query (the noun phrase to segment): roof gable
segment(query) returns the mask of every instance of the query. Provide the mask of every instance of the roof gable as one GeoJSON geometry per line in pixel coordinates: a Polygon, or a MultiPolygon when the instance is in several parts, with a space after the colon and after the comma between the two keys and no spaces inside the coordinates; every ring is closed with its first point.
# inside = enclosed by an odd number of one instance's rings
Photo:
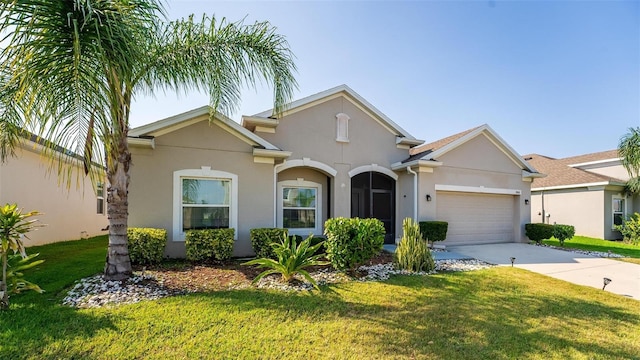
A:
{"type": "MultiPolygon", "coordinates": [[[[339,97],[343,97],[377,121],[380,125],[399,138],[396,142],[412,146],[418,145],[424,142],[415,138],[383,113],[346,85],[341,85],[295,101],[289,104],[286,111],[279,117],[281,118],[323,103],[339,97]]],[[[243,116],[242,126],[249,128],[254,127],[258,120],[263,119],[273,119],[273,110],[271,109],[251,116],[243,116]]],[[[278,126],[276,121],[273,126],[278,126]]]]}
{"type": "Polygon", "coordinates": [[[484,136],[509,158],[513,162],[523,170],[529,173],[539,173],[536,169],[528,163],[509,145],[488,125],[485,124],[459,133],[413,149],[411,159],[418,160],[427,160],[436,161],[445,154],[459,147],[473,139],[479,136],[484,136]]]}
{"type": "MultiPolygon", "coordinates": [[[[205,120],[209,121],[211,114],[211,106],[204,106],[186,112],[150,123],[130,130],[129,135],[130,138],[152,138],[166,134],[205,120]]],[[[281,150],[257,135],[244,128],[237,123],[225,116],[219,113],[215,113],[215,115],[211,122],[237,137],[251,146],[258,147],[269,150],[281,150]]]]}

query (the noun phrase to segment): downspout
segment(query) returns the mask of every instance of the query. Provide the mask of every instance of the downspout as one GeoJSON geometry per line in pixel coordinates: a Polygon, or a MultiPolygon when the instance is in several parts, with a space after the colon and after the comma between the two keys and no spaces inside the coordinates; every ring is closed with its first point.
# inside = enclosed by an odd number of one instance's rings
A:
{"type": "Polygon", "coordinates": [[[287,160],[285,160],[280,164],[278,164],[274,166],[273,187],[274,206],[273,213],[273,227],[277,229],[277,203],[278,199],[277,182],[277,176],[279,168],[285,164],[287,160]]]}
{"type": "Polygon", "coordinates": [[[542,212],[541,210],[542,222],[544,225],[545,221],[545,213],[544,196],[544,191],[545,190],[541,191],[541,196],[542,212]]]}
{"type": "Polygon", "coordinates": [[[412,170],[410,166],[407,166],[407,171],[408,173],[413,175],[413,180],[414,178],[413,185],[414,191],[413,202],[414,200],[413,207],[413,219],[416,223],[417,221],[418,205],[418,181],[417,174],[416,172],[412,170]]]}

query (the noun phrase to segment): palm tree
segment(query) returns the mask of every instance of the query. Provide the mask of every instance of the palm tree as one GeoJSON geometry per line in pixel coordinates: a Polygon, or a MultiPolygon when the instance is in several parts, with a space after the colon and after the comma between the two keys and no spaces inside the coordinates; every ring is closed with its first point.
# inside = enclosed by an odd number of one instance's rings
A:
{"type": "Polygon", "coordinates": [[[629,128],[627,133],[621,138],[618,147],[618,152],[622,163],[631,178],[627,181],[627,190],[630,192],[635,194],[640,193],[640,127],[629,128]]]}
{"type": "MultiPolygon", "coordinates": [[[[6,47],[1,52],[0,124],[38,127],[38,134],[58,145],[82,154],[84,158],[79,165],[96,183],[106,168],[109,229],[109,244],[104,276],[110,279],[124,279],[132,274],[126,235],[128,213],[127,198],[131,160],[127,139],[131,101],[138,94],[153,94],[158,91],[208,91],[213,115],[217,111],[228,113],[237,107],[242,87],[264,81],[273,86],[275,115],[280,113],[291,98],[295,87],[293,56],[285,39],[266,21],[252,24],[232,23],[206,16],[197,21],[192,17],[167,23],[163,5],[157,0],[15,0],[0,5],[0,29],[4,30],[6,47]]],[[[70,154],[61,157],[52,144],[49,152],[68,183],[72,176],[71,167],[61,167],[70,154]]],[[[0,143],[11,145],[14,138],[1,136],[0,143]]]]}

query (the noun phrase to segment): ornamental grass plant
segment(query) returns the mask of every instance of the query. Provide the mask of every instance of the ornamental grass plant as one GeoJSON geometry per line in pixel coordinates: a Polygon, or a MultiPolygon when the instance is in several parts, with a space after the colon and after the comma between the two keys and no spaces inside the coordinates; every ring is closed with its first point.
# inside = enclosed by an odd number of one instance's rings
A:
{"type": "Polygon", "coordinates": [[[403,235],[398,245],[394,254],[394,266],[398,269],[416,272],[429,272],[434,270],[435,264],[426,240],[422,238],[419,224],[415,222],[410,218],[403,219],[403,235]]]}

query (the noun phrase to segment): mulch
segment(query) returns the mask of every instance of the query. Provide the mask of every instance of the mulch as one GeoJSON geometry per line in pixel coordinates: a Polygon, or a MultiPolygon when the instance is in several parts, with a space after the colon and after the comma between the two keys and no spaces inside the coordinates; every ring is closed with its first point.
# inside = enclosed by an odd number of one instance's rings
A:
{"type": "MultiPolygon", "coordinates": [[[[243,261],[233,260],[223,263],[192,263],[182,260],[173,260],[158,265],[142,267],[142,265],[133,269],[154,276],[167,290],[178,292],[204,292],[228,290],[235,288],[245,288],[250,286],[253,279],[263,271],[255,266],[242,265],[243,261]]],[[[392,261],[392,255],[386,252],[382,252],[364,265],[388,263],[392,261]]],[[[308,267],[307,271],[314,271],[331,266],[308,267]]]]}

